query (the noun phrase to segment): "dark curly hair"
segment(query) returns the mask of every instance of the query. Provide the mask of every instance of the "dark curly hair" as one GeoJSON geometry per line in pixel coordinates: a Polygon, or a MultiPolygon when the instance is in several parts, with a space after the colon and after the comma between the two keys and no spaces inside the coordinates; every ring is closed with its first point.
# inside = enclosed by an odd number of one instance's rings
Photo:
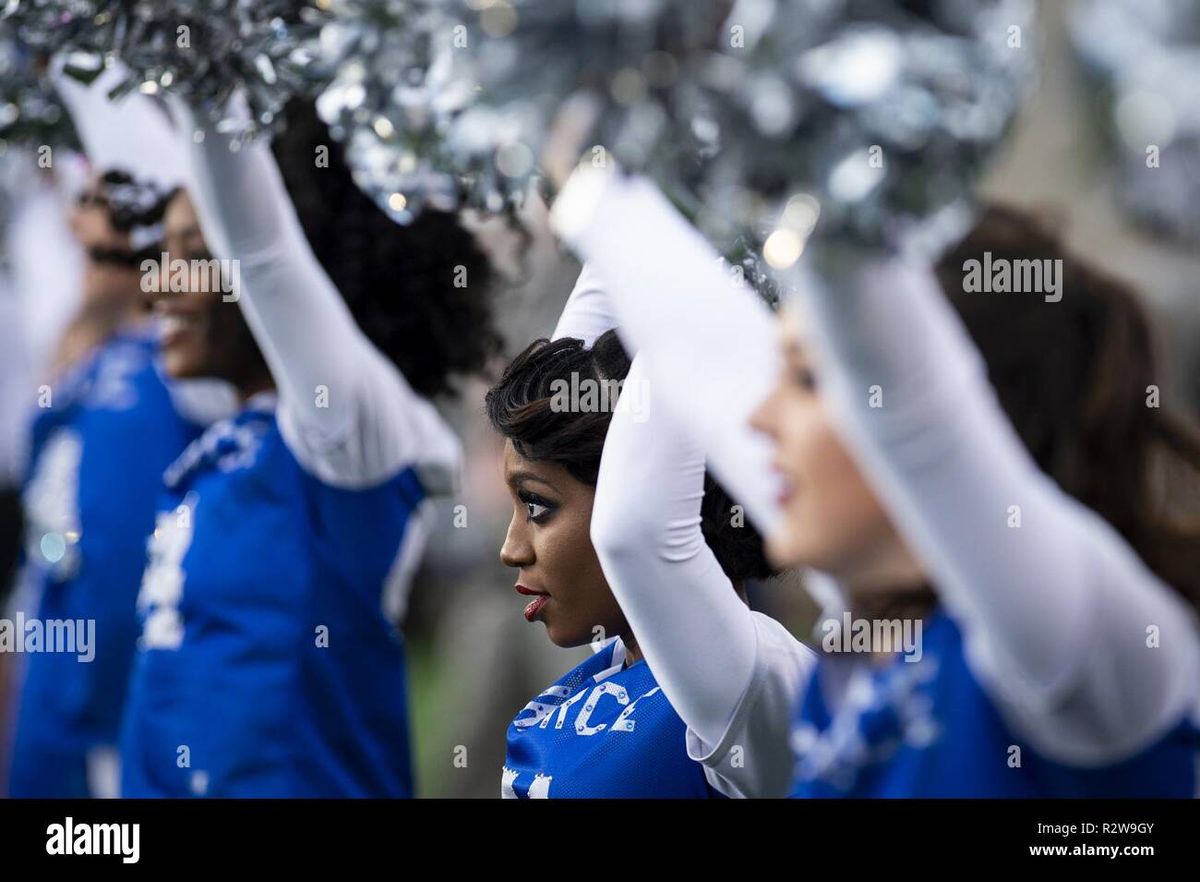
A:
{"type": "Polygon", "coordinates": [[[502,340],[494,325],[491,264],[457,215],[427,210],[407,226],[395,223],[356,185],[344,160],[344,152],[317,115],[313,103],[294,99],[284,110],[284,130],[273,140],[272,149],[312,250],[347,303],[359,326],[379,349],[397,365],[413,388],[423,395],[456,394],[454,377],[485,372],[492,359],[503,351],[502,340]],[[319,148],[326,148],[328,163],[317,164],[319,148]],[[455,284],[460,276],[467,281],[461,288],[455,284]]]}
{"type": "MultiPolygon", "coordinates": [[[[494,428],[525,458],[562,465],[575,479],[595,487],[605,439],[612,414],[611,408],[585,412],[557,412],[551,405],[555,380],[568,380],[573,375],[598,382],[624,381],[632,362],[613,330],[601,335],[590,349],[576,338],[538,339],[517,355],[485,397],[485,411],[494,428]]],[[[703,536],[730,580],[736,583],[751,579],[763,579],[775,574],[765,557],[762,537],[749,522],[735,527],[730,520],[734,501],[712,475],[706,473],[701,515],[703,536]]]]}

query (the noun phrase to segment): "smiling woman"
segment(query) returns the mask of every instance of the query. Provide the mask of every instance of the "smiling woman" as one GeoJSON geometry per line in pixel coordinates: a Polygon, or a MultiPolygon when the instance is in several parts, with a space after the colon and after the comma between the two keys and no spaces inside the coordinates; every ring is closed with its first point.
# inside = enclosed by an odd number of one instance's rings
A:
{"type": "Polygon", "coordinates": [[[260,141],[233,152],[227,138],[181,107],[181,146],[190,156],[192,187],[172,200],[166,218],[166,282],[175,265],[241,268],[236,300],[200,274],[156,297],[164,363],[171,377],[213,376],[234,384],[243,406],[237,415],[213,426],[171,465],[137,605],[143,629],[122,736],[122,793],[127,796],[299,797],[406,797],[411,795],[405,647],[397,626],[406,598],[408,575],[424,544],[429,498],[451,489],[462,457],[458,440],[427,396],[451,389],[455,378],[480,366],[483,341],[494,339],[484,286],[488,274],[471,234],[452,217],[424,216],[407,229],[392,224],[358,189],[337,156],[318,171],[295,143],[309,130],[292,127],[274,143],[279,159],[260,141]],[[474,266],[470,306],[449,294],[459,265],[474,266]],[[453,327],[468,344],[449,354],[437,332],[453,327]],[[326,234],[331,226],[347,233],[334,241],[326,234]],[[309,199],[320,178],[321,204],[309,199]]]}
{"type": "MultiPolygon", "coordinates": [[[[89,622],[85,630],[73,626],[75,652],[33,650],[25,659],[12,742],[9,796],[39,798],[75,798],[116,794],[114,756],[139,631],[134,603],[164,470],[201,431],[155,363],[156,344],[144,319],[138,265],[145,253],[153,253],[164,206],[157,186],[116,171],[95,175],[72,211],[71,226],[85,256],[81,310],[69,325],[59,345],[56,366],[28,430],[23,499],[26,544],[23,583],[33,594],[36,611],[33,623],[89,622]]],[[[35,635],[22,629],[21,649],[32,650],[35,635]]],[[[0,622],[0,655],[5,652],[4,626],[0,622]]],[[[51,628],[51,649],[59,645],[51,628]]]]}
{"type": "Polygon", "coordinates": [[[211,254],[205,241],[191,196],[180,189],[172,197],[164,216],[164,247],[153,309],[160,319],[160,345],[165,366],[170,375],[177,378],[214,377],[230,382],[246,398],[272,387],[273,380],[265,360],[240,310],[235,306],[224,305],[237,299],[237,275],[222,276],[218,284],[195,284],[205,281],[197,274],[188,272],[175,276],[172,266],[241,266],[237,259],[216,260],[211,254]]]}

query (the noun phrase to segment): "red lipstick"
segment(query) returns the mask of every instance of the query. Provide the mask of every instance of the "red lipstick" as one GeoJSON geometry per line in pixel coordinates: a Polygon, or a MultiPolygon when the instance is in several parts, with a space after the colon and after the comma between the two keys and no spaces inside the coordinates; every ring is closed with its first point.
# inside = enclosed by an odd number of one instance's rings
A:
{"type": "Polygon", "coordinates": [[[545,592],[534,590],[518,583],[515,588],[518,593],[527,596],[531,596],[534,598],[524,609],[523,614],[527,621],[534,621],[545,604],[549,599],[549,595],[545,592]]]}

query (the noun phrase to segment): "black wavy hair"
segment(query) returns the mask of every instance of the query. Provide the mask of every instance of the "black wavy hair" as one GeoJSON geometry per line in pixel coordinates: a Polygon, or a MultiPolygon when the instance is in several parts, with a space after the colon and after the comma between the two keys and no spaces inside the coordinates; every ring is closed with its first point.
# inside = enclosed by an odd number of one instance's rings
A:
{"type": "MultiPolygon", "coordinates": [[[[601,335],[590,349],[577,338],[538,339],[517,355],[485,397],[485,411],[494,428],[525,458],[562,465],[575,479],[595,487],[605,439],[612,414],[611,408],[585,412],[556,411],[551,405],[555,380],[569,380],[572,375],[598,382],[625,380],[632,362],[613,330],[601,335]]],[[[775,572],[766,560],[762,537],[747,520],[741,527],[732,523],[733,500],[712,475],[706,473],[701,515],[703,536],[726,574],[734,582],[768,578],[775,572]]]]}
{"type": "Polygon", "coordinates": [[[491,361],[503,351],[503,341],[495,326],[491,295],[493,280],[491,264],[456,214],[426,210],[407,226],[394,222],[353,182],[341,145],[334,140],[310,101],[294,100],[284,109],[284,127],[271,146],[309,243],[366,335],[402,372],[412,387],[425,396],[456,394],[455,376],[485,373],[491,361]],[[318,165],[318,149],[329,160],[318,165]],[[466,278],[464,287],[455,286],[459,278],[466,278]]]}

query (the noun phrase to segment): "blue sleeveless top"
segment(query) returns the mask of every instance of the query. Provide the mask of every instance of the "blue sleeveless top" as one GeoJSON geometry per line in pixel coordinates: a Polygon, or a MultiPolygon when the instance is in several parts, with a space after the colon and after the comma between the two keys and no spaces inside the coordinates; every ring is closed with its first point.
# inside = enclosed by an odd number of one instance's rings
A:
{"type": "Polygon", "coordinates": [[[127,796],[299,797],[409,797],[413,792],[408,726],[405,658],[402,638],[382,610],[383,595],[425,492],[411,467],[372,489],[354,490],[329,487],[306,472],[283,441],[272,408],[249,407],[235,418],[212,426],[167,472],[169,491],[150,544],[150,559],[137,603],[144,623],[122,742],[122,792],[127,796]]]}

